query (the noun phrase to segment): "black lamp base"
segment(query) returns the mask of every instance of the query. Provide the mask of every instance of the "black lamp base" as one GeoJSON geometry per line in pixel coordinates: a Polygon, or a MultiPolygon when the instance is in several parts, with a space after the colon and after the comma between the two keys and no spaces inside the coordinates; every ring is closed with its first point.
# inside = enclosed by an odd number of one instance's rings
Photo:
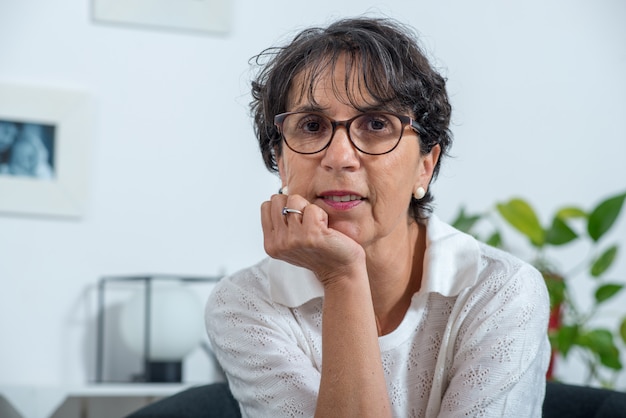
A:
{"type": "Polygon", "coordinates": [[[149,382],[155,382],[178,383],[182,382],[182,361],[168,361],[146,361],[145,367],[146,381],[149,382]]]}

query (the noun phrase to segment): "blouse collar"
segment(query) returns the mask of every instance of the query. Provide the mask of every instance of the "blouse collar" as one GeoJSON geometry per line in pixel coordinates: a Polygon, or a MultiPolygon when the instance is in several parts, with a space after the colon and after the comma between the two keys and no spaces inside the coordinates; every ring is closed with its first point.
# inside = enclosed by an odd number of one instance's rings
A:
{"type": "MultiPolygon", "coordinates": [[[[478,242],[472,237],[439,220],[436,215],[431,215],[426,222],[426,248],[424,260],[424,274],[421,288],[419,293],[428,292],[435,292],[447,297],[458,295],[462,290],[471,286],[476,282],[479,270],[480,252],[478,242]]],[[[271,298],[277,303],[293,308],[300,306],[313,299],[323,296],[324,292],[323,287],[312,271],[270,257],[262,268],[269,278],[271,298]]]]}

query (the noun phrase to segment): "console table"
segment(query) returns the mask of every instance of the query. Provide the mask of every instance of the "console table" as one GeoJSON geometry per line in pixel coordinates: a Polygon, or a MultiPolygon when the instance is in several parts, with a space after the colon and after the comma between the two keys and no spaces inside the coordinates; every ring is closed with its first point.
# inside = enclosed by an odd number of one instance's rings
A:
{"type": "Polygon", "coordinates": [[[52,418],[58,412],[63,411],[63,418],[94,418],[112,416],[119,414],[127,414],[140,407],[164,397],[172,395],[195,385],[191,384],[169,384],[126,383],[122,384],[91,384],[86,386],[68,387],[35,387],[0,385],[0,416],[28,418],[52,418]],[[123,410],[125,406],[130,409],[116,414],[112,409],[123,410]]]}

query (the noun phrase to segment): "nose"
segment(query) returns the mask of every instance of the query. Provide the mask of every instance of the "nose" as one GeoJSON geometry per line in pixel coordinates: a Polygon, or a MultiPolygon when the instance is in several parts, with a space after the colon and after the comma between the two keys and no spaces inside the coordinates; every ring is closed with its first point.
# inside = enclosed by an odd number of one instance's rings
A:
{"type": "Polygon", "coordinates": [[[327,169],[340,170],[355,170],[359,165],[359,157],[358,152],[352,143],[348,135],[348,130],[346,125],[338,125],[335,130],[332,140],[327,148],[323,152],[323,156],[321,164],[327,169]]]}

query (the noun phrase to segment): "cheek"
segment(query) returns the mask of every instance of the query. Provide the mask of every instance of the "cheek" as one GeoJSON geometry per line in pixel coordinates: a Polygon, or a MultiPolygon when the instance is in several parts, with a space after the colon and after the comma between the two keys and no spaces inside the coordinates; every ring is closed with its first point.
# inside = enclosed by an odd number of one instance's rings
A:
{"type": "Polygon", "coordinates": [[[368,180],[370,187],[370,191],[374,193],[374,205],[377,209],[386,210],[385,208],[392,206],[404,206],[409,204],[414,182],[414,175],[411,174],[412,169],[405,160],[404,165],[390,164],[381,165],[375,170],[369,171],[368,180]]]}
{"type": "Polygon", "coordinates": [[[420,163],[421,159],[416,158],[403,158],[402,154],[398,154],[396,158],[391,159],[379,167],[378,171],[379,175],[378,177],[385,178],[390,192],[401,194],[412,193],[413,186],[419,177],[420,169],[420,163]]]}
{"type": "Polygon", "coordinates": [[[281,158],[277,161],[281,179],[284,184],[289,186],[291,190],[298,185],[309,184],[311,179],[315,173],[315,166],[317,163],[311,158],[304,158],[297,154],[285,152],[281,158]]]}
{"type": "Polygon", "coordinates": [[[278,164],[279,172],[280,176],[283,181],[283,182],[287,183],[289,182],[289,178],[293,175],[291,168],[292,166],[291,162],[288,157],[283,156],[282,157],[278,159],[278,164]]]}
{"type": "Polygon", "coordinates": [[[277,158],[277,165],[279,172],[280,177],[283,183],[287,185],[289,177],[291,171],[290,169],[291,165],[288,157],[286,157],[283,153],[281,156],[277,158]]]}

